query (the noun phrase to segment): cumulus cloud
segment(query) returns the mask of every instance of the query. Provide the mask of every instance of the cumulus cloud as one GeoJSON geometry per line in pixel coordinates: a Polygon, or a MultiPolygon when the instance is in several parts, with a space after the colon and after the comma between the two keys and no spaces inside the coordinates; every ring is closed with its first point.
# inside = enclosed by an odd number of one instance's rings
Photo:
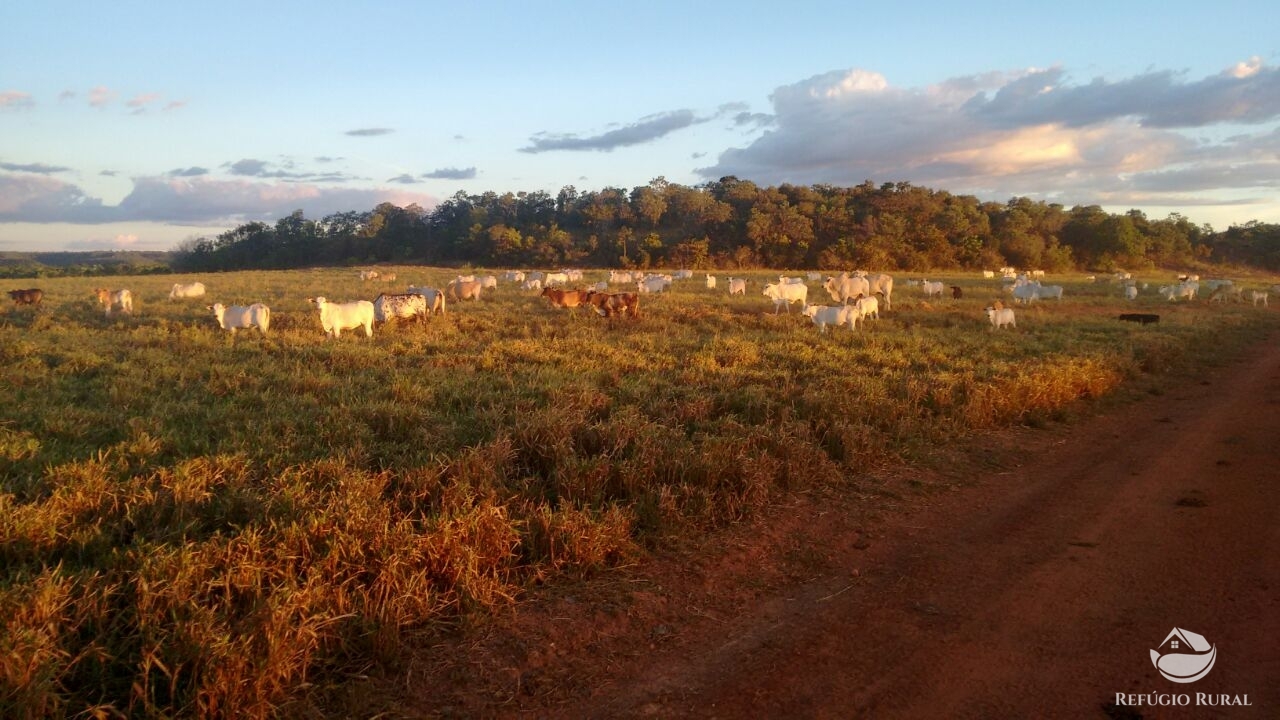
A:
{"type": "Polygon", "coordinates": [[[89,197],[80,188],[53,178],[33,175],[0,175],[0,222],[61,222],[87,224],[133,221],[194,225],[230,224],[256,220],[271,221],[301,208],[307,216],[317,218],[336,212],[369,209],[384,201],[403,206],[414,203],[428,209],[438,202],[433,196],[416,192],[383,188],[334,188],[302,183],[276,182],[267,183],[248,179],[217,180],[204,177],[184,178],[167,176],[134,178],[132,191],[116,206],[104,205],[100,199],[89,197]]]}
{"type": "Polygon", "coordinates": [[[345,132],[345,135],[356,137],[372,137],[390,134],[396,132],[392,129],[386,128],[364,128],[360,129],[356,129],[345,132]]]}
{"type": "MultiPolygon", "coordinates": [[[[1273,128],[1280,120],[1280,71],[1253,58],[1215,75],[1194,80],[1169,71],[1155,71],[1119,80],[1074,81],[1063,67],[957,77],[926,87],[895,87],[881,74],[865,70],[835,71],[778,88],[771,94],[772,113],[755,119],[769,124],[764,133],[745,146],[725,150],[714,164],[697,170],[707,179],[734,175],[766,184],[855,184],[865,181],[910,181],[962,192],[1072,198],[1097,197],[1150,197],[1152,193],[1273,187],[1280,174],[1280,153],[1273,128]],[[1227,140],[1196,137],[1213,126],[1256,127],[1227,140]]],[[[734,121],[752,122],[752,114],[738,114],[734,121]]]]}
{"type": "Polygon", "coordinates": [[[15,109],[32,107],[34,102],[30,94],[25,92],[9,90],[10,91],[0,91],[0,109],[15,109]]]}
{"type": "Polygon", "coordinates": [[[462,180],[474,179],[477,175],[476,167],[472,166],[467,168],[441,168],[428,173],[423,174],[422,178],[433,179],[439,179],[462,180]]]}
{"type": "Polygon", "coordinates": [[[652,142],[671,133],[709,120],[709,118],[698,118],[692,110],[685,109],[647,116],[634,123],[593,136],[581,136],[573,134],[538,133],[530,139],[530,145],[519,150],[526,153],[539,153],[551,151],[611,151],[617,148],[652,142]]]}

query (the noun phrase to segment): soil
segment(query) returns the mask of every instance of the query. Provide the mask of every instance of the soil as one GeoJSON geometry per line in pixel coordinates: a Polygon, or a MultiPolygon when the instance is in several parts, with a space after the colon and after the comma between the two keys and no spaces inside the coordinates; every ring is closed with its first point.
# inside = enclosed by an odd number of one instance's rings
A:
{"type": "Polygon", "coordinates": [[[1280,717],[1280,342],[1271,336],[1245,355],[1140,401],[1113,406],[1076,423],[1007,430],[982,437],[983,451],[958,457],[949,469],[876,469],[851,492],[805,497],[692,547],[674,548],[607,576],[552,590],[425,653],[400,678],[391,715],[444,717],[631,718],[743,718],[1280,717]],[[1218,648],[1217,662],[1206,678],[1188,685],[1161,678],[1149,655],[1176,626],[1201,634],[1218,648]],[[1188,707],[1123,707],[1116,695],[1190,695],[1188,707]],[[1196,707],[1197,694],[1247,703],[1246,707],[1196,707]]]}

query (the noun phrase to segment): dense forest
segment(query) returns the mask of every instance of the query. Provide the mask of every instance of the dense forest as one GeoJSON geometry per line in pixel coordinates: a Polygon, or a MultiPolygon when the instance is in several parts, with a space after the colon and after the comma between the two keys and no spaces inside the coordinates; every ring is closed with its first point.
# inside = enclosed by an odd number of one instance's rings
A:
{"type": "Polygon", "coordinates": [[[1228,263],[1280,271],[1280,226],[1253,222],[1217,233],[1178,214],[1152,220],[1139,210],[1113,215],[1096,206],[1064,206],[1016,197],[1003,204],[902,183],[763,187],[735,177],[727,177],[692,188],[658,179],[629,191],[614,187],[582,192],[568,185],[553,196],[545,192],[456,194],[429,211],[384,203],[368,212],[341,212],[316,220],[297,212],[274,223],[250,222],[215,237],[190,239],[174,252],[174,269],[192,271],[289,268],[318,265],[406,262],[456,266],[516,267],[861,268],[916,271],[956,268],[981,269],[1008,265],[1057,271],[1184,267],[1203,262],[1228,263]]]}

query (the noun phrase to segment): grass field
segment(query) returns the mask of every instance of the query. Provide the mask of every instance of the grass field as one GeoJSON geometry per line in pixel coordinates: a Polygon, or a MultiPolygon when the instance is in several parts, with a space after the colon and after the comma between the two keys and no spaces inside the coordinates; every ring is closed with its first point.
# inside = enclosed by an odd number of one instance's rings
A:
{"type": "MultiPolygon", "coordinates": [[[[929,278],[964,287],[964,299],[927,301],[899,275],[892,309],[864,330],[819,332],[797,309],[778,316],[760,292],[766,273],[751,273],[745,298],[705,288],[701,276],[641,300],[642,318],[607,321],[585,311],[553,310],[535,294],[504,284],[477,303],[451,304],[447,316],[326,339],[307,296],[367,300],[391,286],[360,282],[354,269],[325,270],[7,282],[3,290],[40,286],[47,294],[40,310],[7,304],[0,318],[0,716],[263,716],[292,706],[347,673],[389,661],[420,632],[512,602],[537,585],[614,566],[672,536],[714,530],[792,492],[818,487],[856,493],[869,467],[915,459],[978,430],[1067,419],[1090,402],[1128,388],[1157,391],[1169,372],[1207,363],[1280,325],[1280,311],[1236,303],[1168,303],[1154,292],[1171,274],[1150,275],[1151,289],[1129,304],[1111,283],[1051,277],[1067,298],[1017,308],[1017,330],[992,332],[981,309],[999,294],[999,282],[957,272],[929,278]],[[205,305],[259,302],[272,307],[271,333],[220,331],[205,305]],[[106,318],[91,294],[94,286],[129,287],[135,295],[135,315],[106,318]],[[168,301],[170,284],[196,279],[209,286],[203,299],[168,301]],[[1159,312],[1161,323],[1144,327],[1115,320],[1126,311],[1159,312]]],[[[453,271],[399,266],[396,291],[408,284],[443,285],[453,271]]],[[[810,299],[825,303],[825,293],[810,282],[810,299]]]]}

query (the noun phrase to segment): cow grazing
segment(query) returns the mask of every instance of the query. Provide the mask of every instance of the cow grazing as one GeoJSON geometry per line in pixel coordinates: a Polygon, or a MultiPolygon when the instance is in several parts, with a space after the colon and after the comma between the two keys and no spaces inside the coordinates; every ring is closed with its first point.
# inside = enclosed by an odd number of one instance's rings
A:
{"type": "Polygon", "coordinates": [[[482,289],[482,282],[475,280],[463,280],[455,279],[448,284],[447,289],[449,296],[456,301],[460,301],[469,299],[479,301],[482,289]]]}
{"type": "Polygon", "coordinates": [[[385,323],[397,318],[424,320],[428,313],[428,302],[425,296],[417,293],[391,294],[384,293],[379,295],[373,302],[374,310],[374,318],[376,322],[385,323]]]}
{"type": "Polygon", "coordinates": [[[560,288],[546,287],[541,291],[541,296],[547,298],[553,307],[560,308],[575,308],[585,303],[587,292],[580,290],[565,290],[560,288]]]}
{"type": "Polygon", "coordinates": [[[367,337],[371,337],[375,313],[373,303],[364,300],[344,303],[332,303],[322,296],[307,299],[319,309],[322,327],[328,337],[339,338],[341,330],[352,329],[363,326],[367,337]]]}
{"type": "Polygon", "coordinates": [[[591,290],[587,292],[585,296],[585,302],[593,306],[597,313],[604,317],[612,317],[616,315],[628,315],[633,318],[639,318],[639,293],[608,293],[591,290]]]}
{"type": "Polygon", "coordinates": [[[170,300],[179,299],[201,297],[205,295],[206,289],[202,282],[194,282],[187,284],[173,284],[169,297],[170,300]]]}
{"type": "Polygon", "coordinates": [[[1264,307],[1268,307],[1268,299],[1269,293],[1266,291],[1250,290],[1249,295],[1253,305],[1256,307],[1260,302],[1264,307]]]}
{"type": "Polygon", "coordinates": [[[363,270],[359,272],[359,279],[362,281],[376,280],[379,276],[379,273],[374,270],[363,270]]]}
{"type": "Polygon", "coordinates": [[[819,327],[821,332],[825,334],[828,324],[837,327],[847,324],[851,330],[855,329],[855,324],[857,316],[855,308],[847,305],[832,306],[816,305],[805,305],[801,313],[808,317],[819,327]]]}
{"type": "Polygon", "coordinates": [[[926,298],[936,297],[941,298],[944,291],[944,284],[939,281],[928,281],[927,279],[921,281],[921,286],[923,293],[926,298]]]}
{"type": "Polygon", "coordinates": [[[38,307],[41,303],[43,296],[43,290],[36,288],[28,289],[8,290],[9,295],[16,305],[30,305],[38,307]]]}
{"type": "Polygon", "coordinates": [[[729,295],[745,295],[746,289],[746,280],[743,278],[738,278],[728,277],[729,295]]]}
{"type": "Polygon", "coordinates": [[[992,326],[992,331],[1006,326],[1016,328],[1016,322],[1013,308],[993,307],[988,307],[984,310],[992,326]]]}
{"type": "Polygon", "coordinates": [[[882,273],[874,273],[876,274],[865,275],[869,288],[868,296],[878,294],[882,296],[886,310],[891,310],[891,298],[894,282],[892,276],[882,273]]]}
{"type": "Polygon", "coordinates": [[[1123,313],[1118,316],[1120,321],[1135,322],[1144,325],[1154,323],[1158,323],[1160,318],[1159,314],[1141,313],[1123,313]]]}
{"type": "Polygon", "coordinates": [[[237,329],[243,328],[256,327],[265,335],[268,331],[270,323],[270,307],[258,302],[248,306],[226,306],[219,302],[206,308],[212,311],[220,327],[234,334],[237,329]]]}
{"type": "Polygon", "coordinates": [[[776,314],[781,306],[785,305],[789,313],[790,303],[797,302],[804,306],[807,302],[807,286],[802,282],[790,282],[786,283],[771,283],[766,285],[761,294],[773,300],[776,314]]]}
{"type": "Polygon", "coordinates": [[[105,307],[105,316],[110,317],[114,309],[118,308],[120,311],[131,315],[133,311],[132,294],[128,289],[110,290],[103,288],[98,288],[94,290],[97,299],[105,307]]]}
{"type": "Polygon", "coordinates": [[[659,293],[669,286],[670,282],[664,277],[655,275],[644,278],[637,283],[637,290],[641,293],[659,293]]]}
{"type": "Polygon", "coordinates": [[[446,308],[445,293],[439,289],[423,286],[407,286],[406,293],[421,295],[425,298],[428,312],[432,314],[437,314],[441,315],[445,314],[446,308]]]}

